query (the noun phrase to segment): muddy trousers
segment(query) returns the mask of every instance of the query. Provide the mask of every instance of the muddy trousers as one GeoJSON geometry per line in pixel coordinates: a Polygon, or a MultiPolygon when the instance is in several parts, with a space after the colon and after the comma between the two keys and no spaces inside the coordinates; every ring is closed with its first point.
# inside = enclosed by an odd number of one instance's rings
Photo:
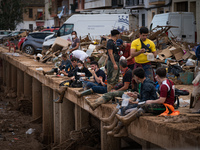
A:
{"type": "Polygon", "coordinates": [[[165,105],[161,104],[154,103],[156,104],[149,104],[139,105],[138,108],[142,108],[145,112],[146,113],[152,113],[156,115],[158,115],[166,111],[166,109],[165,105]]]}
{"type": "Polygon", "coordinates": [[[113,91],[115,92],[110,92],[103,94],[101,98],[102,98],[107,102],[111,100],[114,100],[116,96],[117,97],[122,97],[122,95],[123,95],[125,91],[113,91]]]}
{"type": "Polygon", "coordinates": [[[115,71],[114,66],[112,62],[112,61],[108,60],[107,63],[107,90],[109,93],[114,86],[115,85],[118,83],[119,77],[119,70],[120,72],[119,66],[119,62],[116,62],[116,63],[118,67],[117,71],[116,69],[115,71]]]}

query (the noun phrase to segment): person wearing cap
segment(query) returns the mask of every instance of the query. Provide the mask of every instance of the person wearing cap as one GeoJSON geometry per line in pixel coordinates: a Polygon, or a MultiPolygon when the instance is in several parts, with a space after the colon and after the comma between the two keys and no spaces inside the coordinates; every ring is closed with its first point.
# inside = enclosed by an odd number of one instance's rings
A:
{"type": "Polygon", "coordinates": [[[117,49],[116,40],[117,40],[120,33],[118,30],[112,30],[111,33],[111,37],[107,42],[107,52],[108,56],[107,67],[107,92],[110,92],[114,86],[115,85],[118,83],[119,77],[120,68],[119,67],[119,58],[120,60],[119,50],[117,49]]]}
{"type": "Polygon", "coordinates": [[[145,76],[149,78],[153,81],[154,81],[153,72],[151,65],[151,62],[147,59],[147,55],[152,52],[155,58],[157,54],[154,42],[147,38],[148,34],[148,28],[144,27],[141,27],[140,30],[140,37],[132,42],[131,45],[131,54],[135,59],[135,64],[134,69],[140,67],[142,67],[145,71],[145,76]]]}
{"type": "Polygon", "coordinates": [[[132,53],[131,50],[131,43],[127,43],[123,42],[123,40],[122,39],[118,39],[116,42],[116,43],[120,50],[121,51],[123,52],[123,55],[127,60],[128,69],[129,67],[132,71],[134,68],[135,60],[133,56],[130,54],[132,53]]]}

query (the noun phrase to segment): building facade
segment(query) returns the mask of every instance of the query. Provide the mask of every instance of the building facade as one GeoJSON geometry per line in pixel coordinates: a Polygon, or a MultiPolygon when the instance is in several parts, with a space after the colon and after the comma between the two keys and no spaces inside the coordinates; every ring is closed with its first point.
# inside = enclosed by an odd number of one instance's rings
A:
{"type": "Polygon", "coordinates": [[[44,26],[45,22],[45,5],[44,0],[28,0],[28,2],[24,2],[25,7],[24,8],[23,19],[23,23],[22,23],[17,26],[17,30],[22,29],[29,29],[33,31],[33,30],[42,28],[44,26]]]}
{"type": "Polygon", "coordinates": [[[51,13],[50,17],[54,18],[54,25],[58,27],[60,27],[67,19],[67,18],[76,13],[113,13],[113,11],[117,13],[122,10],[125,12],[127,12],[123,10],[129,10],[130,14],[134,16],[138,20],[133,20],[133,22],[137,24],[138,27],[145,26],[149,28],[153,17],[156,14],[160,14],[162,13],[182,11],[183,12],[193,12],[196,20],[197,35],[197,42],[200,42],[200,16],[196,14],[200,14],[200,4],[200,0],[46,0],[47,2],[45,4],[49,1],[51,1],[51,5],[48,6],[48,10],[52,10],[45,13],[51,13]]]}

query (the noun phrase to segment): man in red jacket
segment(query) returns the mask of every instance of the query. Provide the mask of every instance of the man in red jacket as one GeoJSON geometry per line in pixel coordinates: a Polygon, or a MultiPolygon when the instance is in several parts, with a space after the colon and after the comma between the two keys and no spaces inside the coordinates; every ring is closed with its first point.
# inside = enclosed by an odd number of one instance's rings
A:
{"type": "Polygon", "coordinates": [[[123,52],[123,56],[127,59],[127,64],[129,69],[130,68],[132,71],[134,68],[135,60],[133,56],[131,56],[131,43],[127,43],[123,42],[123,40],[122,39],[118,39],[116,42],[116,43],[120,50],[121,51],[123,52]]]}

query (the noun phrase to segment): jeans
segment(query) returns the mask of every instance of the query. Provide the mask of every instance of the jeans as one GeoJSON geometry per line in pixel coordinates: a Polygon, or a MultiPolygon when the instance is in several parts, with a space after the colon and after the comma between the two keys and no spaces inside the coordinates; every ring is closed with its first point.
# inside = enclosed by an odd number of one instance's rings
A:
{"type": "Polygon", "coordinates": [[[96,82],[84,81],[83,84],[83,88],[85,88],[89,89],[93,87],[94,86],[98,86],[98,83],[96,82]]]}
{"type": "Polygon", "coordinates": [[[145,73],[145,77],[147,77],[153,81],[154,81],[153,70],[151,66],[151,63],[140,64],[136,63],[135,64],[134,70],[135,69],[139,67],[142,67],[144,69],[145,73]]]}
{"type": "Polygon", "coordinates": [[[107,86],[94,86],[91,88],[95,94],[96,93],[102,94],[107,93],[107,86]]]}
{"type": "Polygon", "coordinates": [[[136,64],[134,64],[128,65],[128,69],[129,68],[132,70],[134,70],[134,65],[136,64]]]}

